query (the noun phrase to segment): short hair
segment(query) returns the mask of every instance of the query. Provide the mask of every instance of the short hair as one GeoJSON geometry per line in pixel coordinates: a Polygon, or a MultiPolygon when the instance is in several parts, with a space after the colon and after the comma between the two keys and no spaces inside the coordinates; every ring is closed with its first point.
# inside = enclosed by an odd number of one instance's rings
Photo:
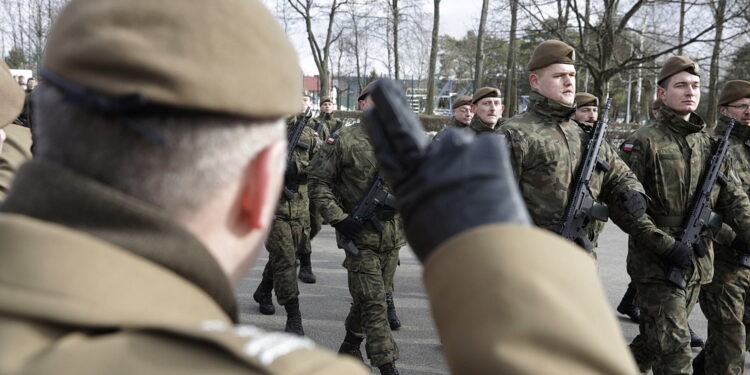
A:
{"type": "Polygon", "coordinates": [[[58,89],[42,82],[35,94],[34,129],[35,157],[56,163],[134,197],[162,208],[171,216],[188,217],[207,202],[219,190],[241,174],[249,161],[274,140],[283,138],[282,120],[257,120],[213,114],[177,113],[163,111],[113,117],[92,112],[68,101],[58,89]],[[136,123],[147,127],[164,137],[164,145],[160,145],[133,130],[127,123],[136,123]]]}

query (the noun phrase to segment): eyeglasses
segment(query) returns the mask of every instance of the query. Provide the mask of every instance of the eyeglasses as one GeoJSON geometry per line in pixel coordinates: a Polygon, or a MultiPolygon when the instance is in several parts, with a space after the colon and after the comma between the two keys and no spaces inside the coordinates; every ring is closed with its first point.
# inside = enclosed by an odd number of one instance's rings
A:
{"type": "Polygon", "coordinates": [[[736,108],[737,109],[744,112],[745,111],[749,108],[750,108],[750,104],[740,104],[736,105],[726,105],[726,107],[736,108]]]}

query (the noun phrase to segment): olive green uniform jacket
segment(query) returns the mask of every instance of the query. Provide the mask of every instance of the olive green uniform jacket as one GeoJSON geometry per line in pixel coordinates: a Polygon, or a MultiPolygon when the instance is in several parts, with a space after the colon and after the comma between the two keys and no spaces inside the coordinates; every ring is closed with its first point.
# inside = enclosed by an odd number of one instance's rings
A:
{"type": "MultiPolygon", "coordinates": [[[[560,232],[571,190],[577,174],[586,152],[587,143],[590,137],[570,116],[575,109],[553,101],[535,92],[531,92],[529,110],[510,119],[499,127],[498,132],[505,135],[511,154],[511,163],[523,197],[534,223],[538,226],[556,233],[560,232]]],[[[628,222],[636,219],[618,209],[618,205],[611,204],[624,190],[631,189],[643,193],[644,189],[625,163],[621,160],[608,142],[603,142],[598,156],[608,164],[610,170],[606,171],[597,168],[592,178],[591,187],[594,199],[609,206],[610,218],[621,227],[628,222]]]]}
{"type": "MultiPolygon", "coordinates": [[[[321,143],[318,137],[316,137],[312,128],[306,126],[304,127],[298,143],[306,145],[295,147],[292,154],[292,159],[297,168],[297,188],[291,199],[282,194],[275,214],[276,218],[285,220],[296,219],[302,219],[309,220],[309,216],[308,175],[308,170],[310,166],[310,162],[319,148],[321,143]]],[[[297,116],[290,118],[287,122],[287,136],[290,136],[297,121],[297,116]]]]}
{"type": "MultiPolygon", "coordinates": [[[[693,196],[704,173],[707,160],[711,157],[715,142],[705,131],[705,124],[697,114],[691,114],[689,121],[679,118],[669,107],[662,107],[660,118],[636,131],[624,141],[621,147],[621,155],[641,182],[650,198],[647,214],[639,220],[641,224],[648,221],[657,224],[664,234],[656,235],[642,232],[637,228],[629,232],[631,237],[627,261],[628,272],[634,281],[645,282],[666,282],[665,269],[659,257],[672,245],[692,202],[693,196]]],[[[750,202],[735,171],[732,156],[729,152],[720,170],[727,178],[726,184],[716,183],[712,189],[711,206],[722,216],[725,223],[741,234],[750,244],[750,202]]],[[[710,231],[705,231],[703,242],[708,249],[708,254],[702,258],[692,255],[692,267],[683,271],[683,276],[689,284],[705,284],[711,281],[713,274],[713,251],[710,231]]]]}
{"type": "Polygon", "coordinates": [[[468,126],[468,128],[472,130],[476,135],[483,132],[490,132],[494,131],[499,128],[500,124],[496,124],[494,128],[489,125],[480,119],[482,118],[475,114],[472,118],[472,120],[468,126]]]}
{"type": "Polygon", "coordinates": [[[446,124],[444,128],[439,131],[433,138],[433,140],[437,141],[444,133],[447,129],[454,128],[460,128],[458,129],[466,128],[469,126],[459,121],[454,117],[451,117],[450,121],[446,124]]]}
{"type": "MultiPolygon", "coordinates": [[[[370,372],[351,360],[314,347],[310,340],[235,324],[236,308],[231,287],[206,249],[182,227],[156,209],[73,173],[45,163],[31,162],[19,171],[18,186],[0,213],[0,238],[4,238],[0,264],[0,374],[44,373],[65,374],[187,374],[191,373],[242,374],[366,374],[370,372]],[[55,182],[55,191],[40,187],[55,182]]],[[[577,374],[638,374],[624,343],[622,334],[600,286],[594,261],[572,245],[536,229],[490,224],[460,234],[443,243],[425,263],[424,279],[435,319],[452,373],[577,374]],[[476,290],[475,285],[504,286],[476,290]],[[455,305],[470,306],[456,314],[455,305]]]]}
{"type": "Polygon", "coordinates": [[[4,199],[11,185],[15,173],[21,163],[31,158],[31,152],[32,140],[30,128],[18,125],[12,124],[3,129],[7,133],[7,138],[4,143],[0,152],[0,202],[4,199]]]}

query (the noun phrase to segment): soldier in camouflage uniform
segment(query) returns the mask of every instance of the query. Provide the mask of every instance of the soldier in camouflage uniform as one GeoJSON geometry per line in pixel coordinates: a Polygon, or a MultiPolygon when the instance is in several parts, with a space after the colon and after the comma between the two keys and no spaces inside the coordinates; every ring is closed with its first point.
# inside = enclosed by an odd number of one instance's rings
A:
{"type": "MultiPolygon", "coordinates": [[[[287,316],[285,331],[304,335],[298,297],[299,291],[296,279],[296,255],[299,249],[309,245],[309,205],[307,183],[307,174],[310,160],[319,147],[319,141],[310,127],[304,126],[298,144],[290,147],[295,147],[291,158],[288,162],[285,174],[285,191],[279,201],[266,245],[269,255],[269,259],[264,269],[262,280],[253,296],[260,305],[261,313],[272,314],[274,309],[271,300],[271,288],[275,290],[278,303],[286,308],[287,316]]],[[[290,137],[301,115],[297,115],[287,119],[287,136],[290,137]]]]}
{"type": "Polygon", "coordinates": [[[437,133],[433,139],[438,140],[442,133],[449,128],[465,128],[470,124],[474,114],[471,107],[472,101],[472,96],[461,96],[454,101],[452,107],[452,116],[450,120],[441,131],[437,133]]]}
{"type": "MultiPolygon", "coordinates": [[[[724,224],[714,238],[714,274],[712,282],[702,287],[699,296],[701,308],[708,321],[708,339],[705,348],[694,361],[695,374],[742,374],[744,370],[744,356],[748,328],[743,321],[750,291],[750,268],[740,262],[740,256],[748,256],[749,249],[728,225],[724,224]]],[[[729,153],[735,162],[735,170],[741,182],[742,191],[750,191],[750,82],[735,80],[727,83],[722,92],[718,103],[720,115],[715,131],[716,137],[722,137],[726,132],[729,120],[733,117],[736,121],[730,137],[729,153]]]]}
{"type": "MultiPolygon", "coordinates": [[[[584,131],[590,135],[593,134],[594,125],[598,119],[598,111],[599,99],[590,93],[580,92],[575,95],[576,110],[571,117],[584,131]]],[[[606,223],[606,222],[596,220],[592,223],[590,229],[590,238],[592,243],[595,248],[598,247],[598,238],[606,223]]]]}
{"type": "Polygon", "coordinates": [[[483,87],[476,91],[472,98],[471,111],[474,114],[468,128],[476,134],[484,132],[490,132],[496,129],[504,108],[500,91],[496,88],[490,87],[483,87]]]}
{"type": "MultiPolygon", "coordinates": [[[[400,356],[387,319],[386,295],[393,279],[398,262],[399,248],[405,244],[401,219],[394,209],[384,209],[377,213],[384,226],[383,232],[379,232],[368,221],[364,226],[348,216],[365,194],[378,174],[377,164],[372,144],[362,125],[356,124],[342,130],[326,143],[315,157],[310,170],[310,195],[324,218],[336,228],[337,236],[344,235],[352,240],[359,250],[358,256],[347,252],[343,266],[347,269],[349,290],[353,300],[345,325],[347,334],[338,352],[362,358],[360,347],[362,340],[366,338],[366,352],[373,366],[379,367],[382,374],[398,374],[394,363],[400,356]]],[[[368,92],[374,84],[369,84],[363,91],[359,98],[360,109],[364,110],[373,104],[368,92]]]]}
{"type": "MultiPolygon", "coordinates": [[[[503,123],[498,131],[506,136],[511,153],[512,167],[532,219],[537,226],[556,233],[560,233],[572,183],[585,154],[589,136],[578,123],[570,120],[575,110],[575,84],[574,49],[561,41],[547,41],[537,46],[528,66],[532,88],[529,109],[503,123]]],[[[646,204],[642,186],[606,141],[602,146],[599,155],[607,166],[596,170],[592,179],[591,188],[594,199],[608,204],[613,221],[622,227],[627,221],[633,221],[644,213],[646,204]]],[[[595,246],[582,240],[579,244],[592,253],[595,246]]]]}
{"type": "MultiPolygon", "coordinates": [[[[297,256],[300,265],[298,277],[300,281],[311,284],[316,282],[316,278],[312,270],[311,257],[312,249],[311,242],[320,230],[322,221],[320,215],[315,208],[314,204],[310,200],[309,205],[309,216],[306,223],[308,230],[308,240],[304,242],[304,246],[297,248],[297,256]]],[[[327,98],[321,99],[321,115],[315,119],[311,119],[307,121],[307,126],[312,129],[317,139],[322,141],[326,140],[329,133],[328,126],[322,119],[327,110],[329,115],[332,110],[332,102],[327,98]]],[[[309,94],[305,93],[303,96],[303,108],[308,108],[312,104],[309,94]]]]}
{"type": "MultiPolygon", "coordinates": [[[[649,235],[631,232],[627,263],[628,272],[637,290],[636,302],[640,310],[640,334],[629,344],[641,371],[645,372],[653,368],[654,374],[691,374],[691,353],[688,317],[696,302],[702,285],[709,283],[713,276],[713,252],[709,233],[705,233],[702,241],[693,249],[674,239],[679,233],[715,142],[705,131],[705,122],[694,112],[700,100],[700,81],[697,64],[685,57],[677,56],[668,59],[660,72],[657,93],[663,104],[659,118],[638,130],[625,140],[621,148],[621,155],[642,182],[650,199],[647,216],[662,230],[662,235],[649,235]],[[665,271],[672,267],[681,269],[688,286],[683,290],[667,280],[665,271]]],[[[744,240],[750,240],[750,203],[734,171],[732,157],[728,155],[720,170],[726,178],[725,183],[717,183],[712,190],[711,205],[738,234],[744,240]]]]}

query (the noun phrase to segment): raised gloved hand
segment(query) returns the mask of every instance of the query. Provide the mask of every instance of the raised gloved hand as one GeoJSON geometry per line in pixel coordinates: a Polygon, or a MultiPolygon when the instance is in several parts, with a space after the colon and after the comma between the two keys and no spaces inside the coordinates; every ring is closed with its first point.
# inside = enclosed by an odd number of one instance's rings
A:
{"type": "Polygon", "coordinates": [[[682,269],[686,269],[690,267],[691,263],[690,258],[694,250],[692,249],[681,242],[676,241],[673,245],[666,250],[661,256],[662,261],[667,265],[676,267],[682,269]]]}
{"type": "Polygon", "coordinates": [[[624,210],[633,217],[637,218],[645,214],[648,205],[645,196],[641,193],[632,189],[628,189],[619,194],[619,203],[624,210]]]}
{"type": "Polygon", "coordinates": [[[532,225],[520,194],[510,166],[507,147],[502,136],[490,133],[476,136],[466,130],[450,129],[442,134],[440,142],[430,142],[416,116],[410,109],[396,84],[386,79],[380,79],[371,93],[376,108],[365,113],[365,125],[374,146],[381,171],[393,190],[404,220],[406,235],[413,250],[420,260],[424,261],[436,247],[449,238],[459,233],[482,225],[496,223],[511,223],[523,225],[532,225]]]}
{"type": "Polygon", "coordinates": [[[332,225],[334,228],[346,237],[351,240],[355,239],[362,230],[362,226],[355,220],[348,216],[344,220],[332,225]]]}

